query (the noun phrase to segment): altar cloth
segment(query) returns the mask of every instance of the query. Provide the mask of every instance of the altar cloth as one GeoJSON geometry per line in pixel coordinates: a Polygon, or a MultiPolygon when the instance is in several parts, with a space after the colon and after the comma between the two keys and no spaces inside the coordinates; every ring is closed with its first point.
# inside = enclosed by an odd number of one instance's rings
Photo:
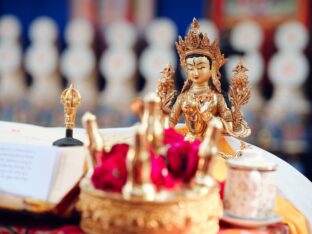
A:
{"type": "MultiPolygon", "coordinates": [[[[70,225],[62,226],[58,228],[35,228],[37,227],[30,228],[19,226],[3,226],[2,228],[0,224],[0,233],[3,234],[59,234],[84,234],[84,232],[80,229],[78,225],[70,225]]],[[[276,224],[263,229],[250,229],[234,227],[222,227],[221,225],[221,228],[218,234],[266,234],[279,233],[283,233],[287,234],[288,233],[288,229],[286,225],[280,224],[276,224]]]]}

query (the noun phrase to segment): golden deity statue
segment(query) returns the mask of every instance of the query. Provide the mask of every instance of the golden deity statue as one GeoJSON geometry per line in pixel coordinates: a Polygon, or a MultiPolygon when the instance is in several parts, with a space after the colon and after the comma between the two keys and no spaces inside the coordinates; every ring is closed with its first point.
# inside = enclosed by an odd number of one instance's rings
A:
{"type": "Polygon", "coordinates": [[[161,106],[164,112],[170,114],[170,126],[173,127],[177,124],[181,115],[183,115],[188,132],[185,139],[192,141],[197,138],[203,139],[209,123],[213,118],[217,118],[221,121],[223,128],[223,133],[240,138],[247,137],[251,132],[249,126],[243,118],[240,107],[248,102],[250,95],[250,89],[248,86],[248,79],[246,73],[247,69],[240,63],[234,68],[233,72],[232,83],[229,90],[229,96],[221,90],[221,85],[220,81],[221,75],[219,69],[225,64],[226,60],[219,50],[217,39],[211,44],[207,34],[201,34],[199,24],[194,18],[190,29],[184,40],[180,37],[176,45],[180,59],[181,65],[186,72],[187,78],[181,92],[177,97],[175,102],[173,102],[176,92],[174,89],[172,77],[174,73],[173,69],[169,64],[162,72],[163,76],[160,80],[157,90],[157,93],[161,100],[161,106]]]}

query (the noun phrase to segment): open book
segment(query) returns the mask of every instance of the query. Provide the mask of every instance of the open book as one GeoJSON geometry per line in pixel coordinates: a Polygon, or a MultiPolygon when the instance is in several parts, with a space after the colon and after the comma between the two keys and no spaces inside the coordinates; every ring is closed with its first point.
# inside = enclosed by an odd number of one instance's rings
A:
{"type": "MultiPolygon", "coordinates": [[[[32,212],[39,212],[54,211],[58,213],[62,213],[77,195],[79,191],[77,186],[79,181],[87,170],[88,151],[86,147],[58,147],[52,146],[52,142],[65,136],[65,128],[46,128],[33,125],[5,122],[0,121],[0,208],[4,208],[20,210],[28,210],[32,212]]],[[[105,129],[101,130],[107,146],[120,142],[126,142],[130,143],[133,133],[132,128],[124,128],[122,129],[105,129]]],[[[86,138],[86,134],[84,129],[74,129],[74,137],[84,142],[86,138]]]]}

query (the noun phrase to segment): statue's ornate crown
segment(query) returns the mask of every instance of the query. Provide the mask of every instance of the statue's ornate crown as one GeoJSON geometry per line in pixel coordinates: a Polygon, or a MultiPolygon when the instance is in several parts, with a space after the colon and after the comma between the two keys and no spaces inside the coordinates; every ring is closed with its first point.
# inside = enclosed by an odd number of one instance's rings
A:
{"type": "Polygon", "coordinates": [[[176,47],[179,54],[180,60],[182,67],[186,66],[185,60],[188,55],[196,54],[200,54],[208,56],[214,62],[217,69],[218,69],[225,64],[226,60],[221,52],[219,48],[217,38],[211,45],[207,33],[203,35],[200,31],[200,27],[198,22],[194,17],[190,30],[186,36],[184,41],[180,35],[177,43],[176,41],[176,47]]]}

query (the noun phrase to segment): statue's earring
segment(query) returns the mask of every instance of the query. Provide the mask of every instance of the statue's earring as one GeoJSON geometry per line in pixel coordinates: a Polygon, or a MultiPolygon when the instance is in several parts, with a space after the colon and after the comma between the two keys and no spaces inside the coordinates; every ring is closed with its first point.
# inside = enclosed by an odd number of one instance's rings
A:
{"type": "Polygon", "coordinates": [[[191,79],[187,78],[184,82],[181,92],[182,93],[190,89],[190,88],[192,84],[192,83],[191,79]]]}

